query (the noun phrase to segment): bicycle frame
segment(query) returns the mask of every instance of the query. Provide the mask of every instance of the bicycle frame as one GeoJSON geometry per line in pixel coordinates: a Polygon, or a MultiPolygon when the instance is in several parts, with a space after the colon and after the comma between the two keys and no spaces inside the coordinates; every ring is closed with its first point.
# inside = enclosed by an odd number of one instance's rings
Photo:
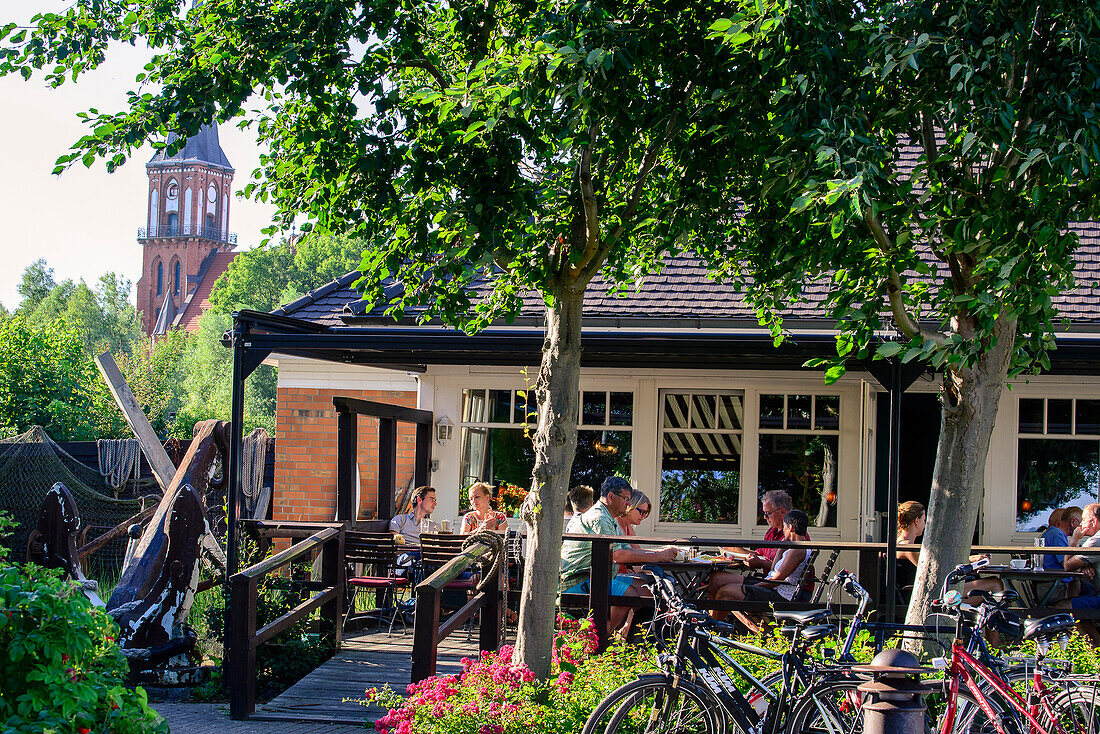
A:
{"type": "Polygon", "coordinates": [[[999,734],[1009,734],[979,685],[974,673],[992,687],[1000,697],[1028,722],[1030,734],[1054,734],[1062,732],[1046,697],[1050,690],[1043,684],[1041,671],[1037,668],[1034,675],[1034,701],[1029,705],[1006,683],[967,651],[962,640],[956,638],[952,646],[952,657],[948,673],[950,682],[945,714],[940,734],[951,734],[957,714],[957,702],[961,684],[965,683],[983,712],[993,723],[999,734]],[[1040,702],[1044,711],[1054,723],[1050,729],[1044,728],[1038,720],[1040,702]]]}

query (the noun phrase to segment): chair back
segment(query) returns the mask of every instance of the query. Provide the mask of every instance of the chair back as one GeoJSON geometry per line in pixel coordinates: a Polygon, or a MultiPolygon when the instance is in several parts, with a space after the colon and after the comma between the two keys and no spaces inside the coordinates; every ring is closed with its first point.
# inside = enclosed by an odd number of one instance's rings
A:
{"type": "Polygon", "coordinates": [[[421,561],[425,569],[429,573],[440,567],[461,553],[463,544],[467,536],[458,534],[440,533],[421,533],[420,538],[421,561]]]}
{"type": "Polygon", "coordinates": [[[812,599],[812,604],[817,604],[823,594],[824,590],[836,561],[840,554],[840,550],[834,549],[831,552],[821,573],[818,577],[818,585],[812,599]]]}
{"type": "Polygon", "coordinates": [[[369,532],[349,530],[345,532],[344,551],[344,559],[346,563],[357,563],[386,568],[390,568],[395,565],[399,547],[396,543],[393,534],[386,532],[369,532]]]}

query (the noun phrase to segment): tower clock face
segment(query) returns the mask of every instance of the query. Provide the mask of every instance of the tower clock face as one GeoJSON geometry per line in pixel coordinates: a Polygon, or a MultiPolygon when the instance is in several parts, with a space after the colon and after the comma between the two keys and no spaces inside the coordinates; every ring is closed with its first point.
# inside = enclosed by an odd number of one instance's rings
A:
{"type": "Polygon", "coordinates": [[[174,182],[170,182],[166,189],[165,194],[167,199],[172,200],[176,200],[178,197],[179,188],[177,183],[173,181],[174,182]]]}
{"type": "Polygon", "coordinates": [[[212,202],[216,201],[217,197],[217,189],[215,185],[211,184],[208,189],[208,201],[212,202]]]}

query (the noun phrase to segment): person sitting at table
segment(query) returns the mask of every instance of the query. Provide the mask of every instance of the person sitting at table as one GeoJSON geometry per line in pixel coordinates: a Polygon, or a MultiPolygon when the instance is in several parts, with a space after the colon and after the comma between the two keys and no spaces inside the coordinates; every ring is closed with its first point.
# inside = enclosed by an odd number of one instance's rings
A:
{"type": "Polygon", "coordinates": [[[389,524],[390,532],[403,536],[406,545],[419,547],[420,543],[420,535],[423,522],[428,519],[430,530],[434,530],[434,524],[430,519],[431,514],[437,506],[436,491],[432,486],[421,486],[413,489],[412,500],[413,504],[410,512],[393,517],[389,524]]]}
{"type": "MultiPolygon", "coordinates": [[[[761,506],[762,514],[768,527],[763,540],[769,542],[783,540],[783,521],[787,513],[792,510],[793,504],[790,495],[782,490],[773,490],[765,493],[761,498],[761,506]]],[[[778,548],[759,547],[754,550],[737,547],[722,548],[725,553],[743,556],[741,563],[751,570],[769,570],[777,554],[778,548]]],[[[723,571],[712,573],[708,585],[708,596],[714,599],[718,589],[726,585],[746,579],[747,575],[743,569],[739,572],[731,571],[723,571]]]]}
{"type": "MultiPolygon", "coordinates": [[[[1044,546],[1048,548],[1070,547],[1070,538],[1081,524],[1082,512],[1081,508],[1074,506],[1069,506],[1064,508],[1059,508],[1052,512],[1050,525],[1041,536],[1044,546]]],[[[1042,558],[1042,567],[1047,570],[1063,570],[1065,559],[1064,555],[1045,554],[1042,558]]]]}
{"type": "MultiPolygon", "coordinates": [[[[922,503],[915,501],[899,503],[897,521],[897,545],[910,544],[920,544],[926,525],[926,509],[922,503]]],[[[898,596],[907,604],[916,576],[916,566],[919,559],[919,552],[898,550],[896,554],[896,570],[895,579],[898,596]]]]}
{"type": "MultiPolygon", "coordinates": [[[[1081,532],[1085,539],[1081,547],[1100,547],[1100,503],[1090,503],[1083,508],[1080,526],[1081,532]]],[[[1100,568],[1100,555],[1066,555],[1064,563],[1064,571],[1079,571],[1085,574],[1086,579],[1095,583],[1097,572],[1100,568]]],[[[1090,587],[1093,593],[1063,600],[1056,605],[1061,608],[1100,610],[1100,594],[1096,593],[1095,587],[1090,587]]],[[[1100,636],[1092,620],[1077,620],[1078,628],[1089,637],[1094,645],[1100,645],[1100,636]]]]}
{"type": "Polygon", "coordinates": [[[460,533],[469,534],[479,530],[488,530],[496,532],[505,532],[507,528],[507,518],[505,514],[492,508],[490,502],[492,494],[492,487],[484,482],[477,482],[469,487],[467,492],[470,504],[473,509],[465,514],[460,533]]]}
{"type": "MultiPolygon", "coordinates": [[[[803,577],[809,564],[810,550],[803,548],[788,548],[776,555],[767,575],[762,579],[748,579],[742,577],[719,588],[715,595],[715,599],[727,601],[764,601],[768,602],[791,601],[799,591],[803,577]]],[[[790,542],[807,541],[808,516],[800,510],[792,510],[785,514],[782,527],[783,539],[790,542]]],[[[754,632],[760,631],[756,621],[740,612],[735,612],[736,616],[754,632]]],[[[720,619],[727,613],[722,610],[711,610],[711,616],[720,619]]]]}
{"type": "MultiPolygon", "coordinates": [[[[611,475],[601,485],[599,501],[577,519],[571,520],[571,532],[593,535],[624,536],[616,518],[624,515],[634,490],[626,479],[611,475]]],[[[562,543],[560,577],[562,593],[589,594],[592,560],[592,542],[567,539],[562,543]]],[[[675,556],[677,550],[670,545],[652,550],[634,549],[624,542],[614,542],[611,548],[612,562],[618,564],[640,564],[671,561],[675,556]]],[[[610,594],[614,596],[648,596],[648,592],[636,577],[626,574],[615,574],[610,583],[610,594]]],[[[630,607],[611,606],[607,629],[616,630],[626,621],[630,607]]]]}
{"type": "MultiPolygon", "coordinates": [[[[649,498],[642,492],[634,490],[628,503],[625,514],[619,517],[617,521],[625,536],[633,536],[637,535],[635,528],[647,518],[650,512],[651,504],[649,498]]],[[[636,548],[641,546],[630,544],[636,548]]]]}
{"type": "Polygon", "coordinates": [[[595,492],[592,487],[585,485],[576,485],[569,490],[567,497],[567,501],[565,511],[565,520],[569,520],[574,516],[579,515],[590,509],[594,502],[595,492]]]}
{"type": "MultiPolygon", "coordinates": [[[[925,506],[918,501],[908,501],[898,505],[897,536],[897,544],[919,544],[925,530],[927,518],[925,506]]],[[[917,564],[919,560],[919,552],[898,550],[896,560],[896,588],[903,601],[907,601],[909,595],[915,582],[917,564]]],[[[978,590],[992,592],[1004,590],[1003,582],[996,578],[981,578],[964,583],[964,593],[970,603],[977,603],[977,599],[970,600],[969,596],[978,590]]],[[[974,561],[984,557],[980,555],[972,555],[969,560],[974,561]]]]}

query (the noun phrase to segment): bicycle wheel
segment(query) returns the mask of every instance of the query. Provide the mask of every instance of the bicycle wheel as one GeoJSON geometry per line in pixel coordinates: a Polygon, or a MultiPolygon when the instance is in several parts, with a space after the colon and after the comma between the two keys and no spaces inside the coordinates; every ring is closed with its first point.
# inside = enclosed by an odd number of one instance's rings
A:
{"type": "Polygon", "coordinates": [[[1022,724],[1020,719],[999,697],[995,692],[983,690],[984,697],[993,714],[993,719],[984,710],[976,696],[966,688],[962,688],[958,693],[954,723],[949,733],[944,731],[944,722],[946,697],[939,708],[935,731],[944,734],[998,734],[998,722],[1006,734],[1022,734],[1029,729],[1025,720],[1022,724]]]}
{"type": "Polygon", "coordinates": [[[861,731],[863,727],[862,707],[863,695],[856,688],[865,681],[845,679],[816,684],[801,695],[792,708],[788,724],[785,728],[786,734],[850,734],[861,731]]]}
{"type": "Polygon", "coordinates": [[[1051,705],[1054,715],[1055,721],[1050,723],[1049,731],[1064,734],[1098,734],[1100,730],[1100,693],[1094,683],[1065,691],[1058,696],[1051,705]]]}
{"type": "Polygon", "coordinates": [[[611,693],[600,702],[583,727],[582,734],[725,734],[725,720],[718,705],[711,696],[701,689],[685,681],[674,687],[671,681],[662,676],[646,676],[625,684],[611,693]]]}

